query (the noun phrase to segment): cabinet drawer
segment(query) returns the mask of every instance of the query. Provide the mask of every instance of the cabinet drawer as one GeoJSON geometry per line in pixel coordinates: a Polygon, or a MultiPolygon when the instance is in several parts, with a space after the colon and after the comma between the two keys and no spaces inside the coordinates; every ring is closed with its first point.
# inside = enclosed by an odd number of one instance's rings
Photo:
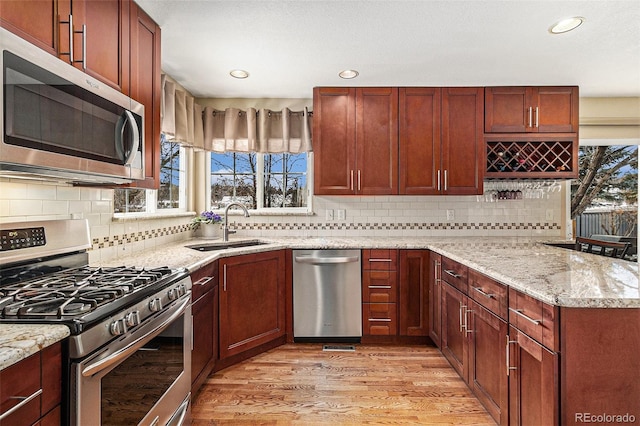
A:
{"type": "Polygon", "coordinates": [[[192,301],[196,301],[208,291],[218,284],[218,262],[214,261],[195,271],[191,274],[192,286],[192,301]]]}
{"type": "Polygon", "coordinates": [[[40,415],[41,395],[42,391],[40,379],[41,373],[41,367],[40,354],[39,352],[5,369],[0,372],[0,415],[4,414],[19,404],[24,403],[21,407],[3,420],[3,424],[20,425],[31,425],[39,419],[40,415]],[[34,396],[29,402],[25,402],[24,398],[30,397],[34,396]]]}
{"type": "Polygon", "coordinates": [[[362,287],[363,302],[370,303],[395,303],[397,300],[397,271],[363,271],[363,289],[362,287]]]}
{"type": "Polygon", "coordinates": [[[508,307],[507,298],[508,294],[506,286],[474,270],[469,270],[468,277],[468,289],[470,297],[496,315],[505,320],[507,319],[507,313],[508,307]]]}
{"type": "Polygon", "coordinates": [[[362,251],[363,256],[362,265],[363,270],[378,270],[393,271],[397,270],[397,250],[391,249],[368,249],[362,251]]]}
{"type": "Polygon", "coordinates": [[[535,340],[553,351],[559,351],[559,321],[557,321],[558,308],[547,304],[532,297],[511,288],[509,290],[509,323],[535,340]]]}
{"type": "Polygon", "coordinates": [[[362,310],[363,314],[363,334],[368,335],[397,335],[397,318],[396,303],[365,303],[362,310]]]}
{"type": "Polygon", "coordinates": [[[468,268],[465,266],[457,262],[443,256],[441,264],[441,280],[451,285],[465,294],[467,294],[468,280],[468,268]]]}

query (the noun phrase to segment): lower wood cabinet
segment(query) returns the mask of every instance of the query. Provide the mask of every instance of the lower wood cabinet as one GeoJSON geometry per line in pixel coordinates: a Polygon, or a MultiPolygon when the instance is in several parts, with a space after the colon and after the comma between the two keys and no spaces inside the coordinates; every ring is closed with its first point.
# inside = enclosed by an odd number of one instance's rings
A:
{"type": "Polygon", "coordinates": [[[501,425],[508,425],[508,378],[506,368],[506,359],[507,323],[474,301],[469,298],[468,302],[466,331],[469,345],[468,353],[469,377],[468,385],[494,419],[501,425]]]}
{"type": "Polygon", "coordinates": [[[191,360],[192,394],[196,393],[199,388],[209,375],[213,369],[218,356],[218,262],[214,261],[195,272],[191,276],[193,284],[192,289],[193,345],[191,360]]]}
{"type": "Polygon", "coordinates": [[[559,411],[558,354],[549,350],[514,327],[510,325],[509,332],[508,354],[509,358],[509,411],[510,425],[559,425],[559,411]]]}
{"type": "Polygon", "coordinates": [[[400,250],[400,299],[399,334],[402,336],[427,336],[429,332],[429,250],[400,250]]]}
{"type": "Polygon", "coordinates": [[[285,335],[285,252],[281,250],[224,258],[219,260],[220,275],[219,282],[219,313],[220,321],[219,326],[220,360],[245,352],[285,335]]]}
{"type": "Polygon", "coordinates": [[[398,270],[397,266],[398,250],[390,249],[364,249],[362,253],[362,308],[363,336],[398,336],[398,270]]]}
{"type": "Polygon", "coordinates": [[[435,345],[439,348],[441,347],[441,328],[442,284],[441,279],[442,273],[441,262],[442,256],[439,254],[434,252],[430,252],[429,279],[429,336],[435,345]]]}
{"type": "Polygon", "coordinates": [[[62,374],[62,366],[61,343],[57,342],[15,364],[0,371],[0,415],[4,415],[10,410],[22,403],[20,407],[1,421],[3,425],[17,426],[39,424],[46,426],[55,424],[59,425],[61,421],[60,413],[62,374]],[[24,403],[30,396],[34,396],[28,402],[24,403]]]}
{"type": "Polygon", "coordinates": [[[452,286],[443,281],[441,289],[442,305],[441,351],[453,367],[464,380],[468,383],[469,376],[468,361],[467,362],[469,346],[464,323],[464,315],[466,315],[466,309],[467,297],[452,286]]]}

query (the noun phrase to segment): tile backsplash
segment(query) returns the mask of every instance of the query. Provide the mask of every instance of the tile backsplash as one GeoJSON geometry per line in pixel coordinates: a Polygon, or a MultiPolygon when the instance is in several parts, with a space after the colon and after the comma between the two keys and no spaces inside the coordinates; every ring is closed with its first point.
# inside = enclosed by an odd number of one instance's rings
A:
{"type": "MultiPolygon", "coordinates": [[[[238,236],[259,237],[272,237],[292,236],[299,237],[370,236],[531,236],[561,238],[565,235],[563,192],[546,192],[543,197],[535,199],[503,200],[487,203],[483,197],[469,196],[367,196],[339,197],[317,196],[313,199],[313,214],[301,215],[288,214],[270,215],[259,213],[246,218],[240,215],[230,216],[231,227],[236,229],[238,236]]],[[[184,216],[147,219],[113,219],[113,189],[75,187],[57,184],[3,179],[0,183],[0,221],[5,222],[78,218],[88,218],[93,246],[89,253],[91,263],[120,258],[126,263],[126,257],[131,253],[191,237],[190,216],[184,216]]]]}

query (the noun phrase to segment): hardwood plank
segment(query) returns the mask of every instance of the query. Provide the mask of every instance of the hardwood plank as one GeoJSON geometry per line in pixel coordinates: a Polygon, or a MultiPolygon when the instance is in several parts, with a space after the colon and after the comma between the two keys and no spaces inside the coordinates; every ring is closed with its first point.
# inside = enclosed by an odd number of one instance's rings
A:
{"type": "Polygon", "coordinates": [[[493,420],[457,374],[436,348],[429,346],[388,346],[356,345],[356,352],[323,352],[320,344],[287,344],[210,375],[192,403],[192,422],[193,426],[230,424],[291,425],[362,424],[496,425],[493,420]]]}

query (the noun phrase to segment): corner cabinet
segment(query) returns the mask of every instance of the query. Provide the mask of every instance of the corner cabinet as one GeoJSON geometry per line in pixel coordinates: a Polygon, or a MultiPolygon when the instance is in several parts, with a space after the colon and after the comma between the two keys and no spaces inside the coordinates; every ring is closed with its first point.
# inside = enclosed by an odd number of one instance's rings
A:
{"type": "Polygon", "coordinates": [[[314,191],[316,195],[388,195],[397,193],[397,157],[398,146],[397,123],[398,92],[396,88],[314,88],[314,162],[315,184],[314,191]]]}
{"type": "Polygon", "coordinates": [[[279,338],[285,338],[285,251],[262,252],[219,259],[219,322],[220,359],[223,360],[250,350],[279,338]]]}

